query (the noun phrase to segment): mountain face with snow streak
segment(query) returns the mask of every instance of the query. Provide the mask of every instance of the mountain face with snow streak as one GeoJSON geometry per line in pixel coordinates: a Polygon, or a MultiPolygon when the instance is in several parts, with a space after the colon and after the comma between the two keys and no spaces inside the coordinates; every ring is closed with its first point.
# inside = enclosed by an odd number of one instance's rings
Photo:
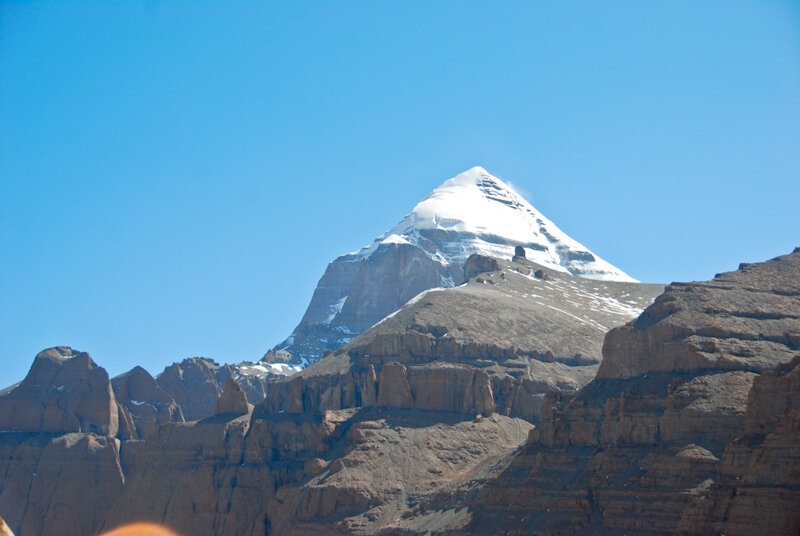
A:
{"type": "Polygon", "coordinates": [[[517,246],[524,247],[528,260],[557,271],[595,280],[632,282],[636,281],[567,235],[539,212],[510,186],[480,167],[474,167],[446,181],[421,200],[407,216],[371,244],[358,251],[340,256],[332,262],[319,282],[305,315],[292,334],[274,349],[292,353],[294,363],[309,364],[321,359],[323,353],[345,344],[421,292],[430,288],[458,286],[465,281],[463,267],[467,258],[474,253],[511,260],[517,246]]]}

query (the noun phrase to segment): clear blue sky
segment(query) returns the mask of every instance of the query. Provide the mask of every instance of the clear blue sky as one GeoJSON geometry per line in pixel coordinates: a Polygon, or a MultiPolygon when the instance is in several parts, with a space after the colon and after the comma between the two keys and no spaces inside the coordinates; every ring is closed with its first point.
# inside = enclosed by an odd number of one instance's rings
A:
{"type": "Polygon", "coordinates": [[[633,276],[650,283],[708,279],[718,272],[785,253],[800,245],[800,7],[798,2],[431,2],[148,2],[0,2],[0,364],[0,388],[22,378],[38,350],[63,343],[88,352],[114,375],[140,364],[155,374],[173,361],[198,354],[227,362],[258,358],[297,324],[327,263],[339,254],[359,248],[390,227],[440,182],[476,164],[517,186],[539,210],[577,240],[633,276]]]}

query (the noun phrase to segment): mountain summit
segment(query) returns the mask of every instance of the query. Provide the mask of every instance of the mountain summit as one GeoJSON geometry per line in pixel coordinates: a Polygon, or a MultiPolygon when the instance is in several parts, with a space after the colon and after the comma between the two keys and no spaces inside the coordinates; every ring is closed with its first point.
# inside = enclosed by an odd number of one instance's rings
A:
{"type": "MultiPolygon", "coordinates": [[[[373,243],[353,254],[360,258],[370,255],[383,243],[408,243],[423,248],[431,259],[445,265],[455,264],[460,267],[471,254],[476,253],[502,258],[511,258],[517,245],[526,249],[526,257],[532,261],[552,269],[591,279],[632,282],[637,281],[594,254],[585,247],[567,235],[539,212],[508,184],[490,174],[482,167],[476,166],[446,181],[421,200],[407,216],[373,243]]],[[[443,286],[452,286],[449,281],[443,280],[443,286]]]]}
{"type": "Polygon", "coordinates": [[[397,224],[361,250],[343,255],[332,262],[319,282],[305,315],[290,337],[274,348],[272,360],[287,360],[283,351],[290,352],[294,363],[310,364],[320,359],[325,351],[336,349],[396,310],[422,291],[437,287],[453,287],[465,282],[463,267],[467,258],[474,253],[510,260],[518,247],[524,248],[527,259],[550,269],[590,279],[610,281],[637,282],[633,278],[596,255],[566,234],[539,212],[510,186],[480,167],[474,167],[444,182],[424,198],[397,224]]]}

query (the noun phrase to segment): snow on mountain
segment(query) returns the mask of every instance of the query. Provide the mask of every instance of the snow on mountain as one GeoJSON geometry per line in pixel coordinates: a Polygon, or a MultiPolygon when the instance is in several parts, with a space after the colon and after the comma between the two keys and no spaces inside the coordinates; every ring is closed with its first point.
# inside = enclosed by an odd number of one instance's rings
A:
{"type": "MultiPolygon", "coordinates": [[[[518,246],[524,247],[528,260],[557,271],[589,279],[623,282],[637,282],[568,236],[539,212],[510,186],[480,167],[475,167],[444,182],[423,199],[397,224],[361,250],[343,255],[329,264],[315,291],[305,315],[290,337],[274,348],[272,352],[285,351],[293,356],[292,363],[305,365],[318,361],[324,352],[345,344],[421,292],[432,288],[457,286],[465,281],[463,266],[468,257],[474,253],[510,260],[518,246]]],[[[267,355],[267,360],[274,361],[279,358],[267,355]]]]}
{"type": "MultiPolygon", "coordinates": [[[[516,246],[525,247],[527,259],[552,269],[591,279],[636,282],[633,278],[596,255],[566,234],[539,212],[509,185],[478,166],[470,169],[446,181],[419,202],[410,213],[391,229],[376,239],[374,243],[350,254],[356,260],[369,256],[380,246],[386,244],[411,244],[422,248],[431,259],[443,265],[462,264],[473,253],[511,259],[516,246]]],[[[448,281],[443,281],[443,286],[454,286],[448,281]]]]}

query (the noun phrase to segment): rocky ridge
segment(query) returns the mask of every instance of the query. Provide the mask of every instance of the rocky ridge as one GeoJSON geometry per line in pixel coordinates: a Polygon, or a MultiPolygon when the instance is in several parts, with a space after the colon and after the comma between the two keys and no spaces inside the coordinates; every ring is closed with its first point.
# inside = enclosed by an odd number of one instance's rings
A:
{"type": "Polygon", "coordinates": [[[467,260],[464,271],[469,280],[459,288],[433,289],[420,294],[400,309],[312,367],[272,385],[264,406],[271,410],[293,413],[376,405],[490,414],[494,411],[536,422],[544,394],[552,390],[575,391],[592,379],[601,360],[603,339],[608,330],[637,316],[662,290],[664,286],[625,282],[588,280],[540,266],[518,255],[508,261],[475,254],[467,260]]]}

